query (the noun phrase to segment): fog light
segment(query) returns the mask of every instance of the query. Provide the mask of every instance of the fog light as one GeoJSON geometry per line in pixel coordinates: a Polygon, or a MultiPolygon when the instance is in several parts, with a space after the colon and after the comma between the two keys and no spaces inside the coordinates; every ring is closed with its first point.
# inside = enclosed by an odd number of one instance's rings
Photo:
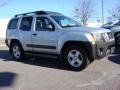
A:
{"type": "Polygon", "coordinates": [[[106,55],[108,55],[112,52],[111,51],[109,48],[106,53],[106,55]]]}
{"type": "Polygon", "coordinates": [[[100,48],[98,51],[98,53],[102,55],[103,53],[103,48],[100,48]]]}

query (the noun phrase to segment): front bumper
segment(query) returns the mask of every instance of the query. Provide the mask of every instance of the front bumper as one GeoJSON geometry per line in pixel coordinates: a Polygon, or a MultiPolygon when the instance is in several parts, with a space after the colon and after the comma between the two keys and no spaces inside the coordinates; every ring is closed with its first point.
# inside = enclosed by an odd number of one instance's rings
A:
{"type": "Polygon", "coordinates": [[[114,52],[114,47],[115,49],[114,45],[115,47],[115,42],[113,41],[109,42],[96,42],[96,45],[94,47],[97,49],[93,52],[96,52],[96,55],[93,56],[96,58],[101,58],[106,56],[114,52]]]}
{"type": "Polygon", "coordinates": [[[114,41],[106,42],[98,42],[92,43],[91,41],[88,45],[87,43],[88,51],[90,53],[87,53],[89,57],[89,59],[99,59],[104,57],[114,52],[115,46],[115,41],[113,40],[114,41]]]}

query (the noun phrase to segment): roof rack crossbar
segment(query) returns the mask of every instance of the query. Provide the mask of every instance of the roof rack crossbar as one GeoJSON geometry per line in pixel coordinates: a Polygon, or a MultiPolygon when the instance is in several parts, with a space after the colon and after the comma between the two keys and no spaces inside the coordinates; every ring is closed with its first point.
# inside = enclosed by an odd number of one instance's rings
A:
{"type": "Polygon", "coordinates": [[[36,11],[32,12],[26,13],[15,15],[15,17],[28,15],[32,14],[33,15],[63,15],[61,14],[56,12],[46,11],[36,11]]]}
{"type": "Polygon", "coordinates": [[[34,11],[36,12],[32,12],[20,14],[15,15],[15,17],[28,15],[30,14],[41,15],[46,15],[48,14],[44,11],[34,11]]]}

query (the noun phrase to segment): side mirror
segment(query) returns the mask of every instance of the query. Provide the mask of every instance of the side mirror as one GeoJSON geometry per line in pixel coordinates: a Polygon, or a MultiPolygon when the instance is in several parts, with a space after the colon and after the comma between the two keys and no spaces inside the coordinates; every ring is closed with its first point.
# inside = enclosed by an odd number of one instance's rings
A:
{"type": "Polygon", "coordinates": [[[51,31],[54,31],[55,30],[55,26],[50,24],[48,26],[47,24],[47,29],[51,31]]]}

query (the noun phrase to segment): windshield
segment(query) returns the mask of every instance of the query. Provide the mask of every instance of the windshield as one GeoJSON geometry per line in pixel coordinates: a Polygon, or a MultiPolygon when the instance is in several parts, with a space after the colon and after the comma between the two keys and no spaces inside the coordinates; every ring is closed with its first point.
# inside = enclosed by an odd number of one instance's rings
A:
{"type": "Polygon", "coordinates": [[[57,23],[57,24],[63,28],[74,27],[80,27],[81,25],[77,22],[65,16],[51,16],[57,23]]]}

